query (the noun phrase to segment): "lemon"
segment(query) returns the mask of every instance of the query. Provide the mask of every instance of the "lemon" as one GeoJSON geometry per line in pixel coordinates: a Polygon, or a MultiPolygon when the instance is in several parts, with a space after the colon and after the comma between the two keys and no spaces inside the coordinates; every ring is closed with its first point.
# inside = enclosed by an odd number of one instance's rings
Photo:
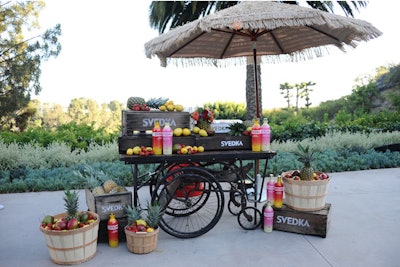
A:
{"type": "Polygon", "coordinates": [[[202,137],[207,137],[208,136],[207,132],[203,129],[200,129],[199,131],[199,135],[202,137]]]}
{"type": "Polygon", "coordinates": [[[184,136],[188,136],[192,134],[191,133],[190,129],[186,128],[184,128],[182,132],[184,136]]]}
{"type": "Polygon", "coordinates": [[[174,102],[172,100],[168,100],[167,103],[166,101],[164,105],[166,106],[170,105],[174,105],[174,102]]]}
{"type": "Polygon", "coordinates": [[[170,111],[174,111],[175,110],[175,106],[173,104],[169,104],[168,106],[167,104],[167,110],[170,111]]]}
{"type": "Polygon", "coordinates": [[[204,147],[202,146],[198,146],[197,148],[197,152],[201,153],[204,152],[204,147]]]}
{"type": "Polygon", "coordinates": [[[181,136],[183,132],[183,129],[181,128],[175,128],[173,131],[173,135],[176,136],[181,136]]]}
{"type": "Polygon", "coordinates": [[[141,151],[141,147],[139,146],[135,146],[133,149],[133,153],[136,155],[138,155],[141,151]]]}
{"type": "Polygon", "coordinates": [[[133,155],[134,151],[133,148],[128,148],[126,152],[126,155],[130,156],[133,155]]]}
{"type": "Polygon", "coordinates": [[[200,128],[196,126],[195,126],[192,131],[193,133],[198,134],[200,130],[200,128]]]}
{"type": "Polygon", "coordinates": [[[188,152],[188,148],[184,147],[182,148],[181,149],[181,154],[187,154],[188,152]]]}
{"type": "Polygon", "coordinates": [[[161,105],[159,108],[160,111],[166,111],[166,109],[167,109],[165,105],[161,105]]]}
{"type": "Polygon", "coordinates": [[[175,110],[179,112],[182,112],[184,108],[183,107],[182,105],[178,104],[176,105],[175,106],[175,110]]]}

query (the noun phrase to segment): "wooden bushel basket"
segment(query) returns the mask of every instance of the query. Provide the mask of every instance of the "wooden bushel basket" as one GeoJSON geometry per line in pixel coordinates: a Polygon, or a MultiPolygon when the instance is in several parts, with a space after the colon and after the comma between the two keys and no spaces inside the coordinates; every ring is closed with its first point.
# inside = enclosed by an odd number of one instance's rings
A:
{"type": "Polygon", "coordinates": [[[285,197],[285,204],[290,208],[295,210],[304,211],[315,211],[323,209],[325,206],[325,201],[327,193],[327,189],[330,179],[330,178],[323,180],[314,180],[308,181],[300,180],[296,180],[285,178],[282,174],[283,178],[285,197]]]}
{"type": "Polygon", "coordinates": [[[145,232],[140,232],[134,233],[136,232],[129,231],[125,228],[127,247],[130,252],[137,254],[146,254],[152,252],[157,246],[159,228],[155,229],[154,232],[147,233],[145,232]]]}
{"type": "MultiPolygon", "coordinates": [[[[45,238],[51,260],[57,264],[67,265],[83,263],[91,259],[95,256],[97,249],[98,230],[100,221],[99,217],[96,213],[90,212],[96,218],[96,221],[85,227],[72,230],[64,231],[47,230],[40,227],[41,230],[45,238]]],[[[55,219],[66,216],[66,213],[54,215],[55,219]]]]}

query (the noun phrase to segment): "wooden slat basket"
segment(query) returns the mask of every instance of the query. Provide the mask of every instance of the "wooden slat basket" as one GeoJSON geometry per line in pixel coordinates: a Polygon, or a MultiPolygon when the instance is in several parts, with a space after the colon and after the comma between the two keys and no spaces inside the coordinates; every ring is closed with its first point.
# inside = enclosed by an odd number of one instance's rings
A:
{"type": "Polygon", "coordinates": [[[157,246],[159,227],[152,232],[150,233],[138,232],[136,233],[125,229],[127,246],[128,250],[133,253],[138,254],[146,254],[152,252],[157,246]]]}
{"type": "MultiPolygon", "coordinates": [[[[91,259],[95,256],[97,249],[98,229],[100,220],[98,214],[91,212],[91,213],[97,220],[88,226],[74,230],[62,231],[48,230],[41,227],[40,228],[45,238],[51,260],[55,263],[65,265],[79,264],[87,261],[91,259]]],[[[66,213],[54,215],[54,219],[65,217],[66,213]]]]}
{"type": "Polygon", "coordinates": [[[330,180],[330,178],[323,180],[317,180],[307,181],[288,179],[283,176],[285,198],[286,204],[289,208],[296,210],[303,211],[315,211],[323,209],[325,206],[325,202],[327,194],[328,185],[330,180]]]}

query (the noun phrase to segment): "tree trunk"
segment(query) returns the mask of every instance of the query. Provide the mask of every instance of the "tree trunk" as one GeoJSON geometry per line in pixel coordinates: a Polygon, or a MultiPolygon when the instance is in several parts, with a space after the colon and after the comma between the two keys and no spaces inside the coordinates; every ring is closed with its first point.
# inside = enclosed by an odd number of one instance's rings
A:
{"type": "MultiPolygon", "coordinates": [[[[256,110],[256,101],[255,82],[254,69],[254,65],[252,61],[248,60],[247,68],[246,89],[246,109],[247,111],[246,116],[246,120],[252,120],[257,117],[256,110]]],[[[261,82],[261,68],[259,64],[257,64],[257,69],[258,91],[259,109],[260,117],[262,113],[261,82]]]]}

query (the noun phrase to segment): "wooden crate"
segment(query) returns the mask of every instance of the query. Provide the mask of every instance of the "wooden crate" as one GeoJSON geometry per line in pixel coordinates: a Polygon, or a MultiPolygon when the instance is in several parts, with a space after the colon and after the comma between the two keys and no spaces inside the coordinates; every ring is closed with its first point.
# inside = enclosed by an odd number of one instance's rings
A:
{"type": "Polygon", "coordinates": [[[251,136],[232,136],[228,134],[215,134],[212,136],[204,137],[196,136],[196,145],[205,147],[205,151],[224,150],[251,150],[251,136]]]}
{"type": "Polygon", "coordinates": [[[308,235],[313,235],[317,236],[326,237],[330,222],[330,216],[331,204],[326,202],[324,209],[317,211],[299,211],[288,208],[285,203],[281,209],[274,208],[274,220],[273,229],[276,230],[296,233],[308,235]]]}
{"type": "MultiPolygon", "coordinates": [[[[98,242],[103,243],[108,243],[108,230],[107,228],[108,220],[102,220],[104,221],[100,221],[98,233],[98,242]]],[[[125,242],[126,240],[126,235],[124,229],[124,228],[127,224],[127,217],[117,218],[118,224],[118,238],[119,242],[125,242]]]]}
{"type": "Polygon", "coordinates": [[[190,128],[190,114],[187,112],[178,112],[148,111],[140,111],[122,110],[122,136],[127,135],[132,135],[134,131],[141,131],[152,130],[154,126],[154,123],[157,119],[160,123],[160,126],[163,127],[167,121],[170,123],[171,128],[190,128]]]}
{"type": "MultiPolygon", "coordinates": [[[[151,147],[152,145],[152,139],[151,135],[139,134],[138,135],[128,136],[120,136],[118,139],[119,154],[126,154],[126,150],[129,148],[132,148],[136,146],[147,146],[151,147]]],[[[193,135],[189,135],[191,136],[187,136],[173,137],[173,144],[181,144],[193,146],[195,145],[195,136],[193,135]]]]}
{"type": "Polygon", "coordinates": [[[90,190],[86,189],[85,191],[86,197],[86,202],[89,210],[98,214],[101,220],[108,220],[111,213],[113,213],[118,220],[118,218],[126,217],[124,208],[128,205],[132,206],[132,192],[129,191],[111,194],[107,194],[98,196],[93,195],[90,190]]]}

